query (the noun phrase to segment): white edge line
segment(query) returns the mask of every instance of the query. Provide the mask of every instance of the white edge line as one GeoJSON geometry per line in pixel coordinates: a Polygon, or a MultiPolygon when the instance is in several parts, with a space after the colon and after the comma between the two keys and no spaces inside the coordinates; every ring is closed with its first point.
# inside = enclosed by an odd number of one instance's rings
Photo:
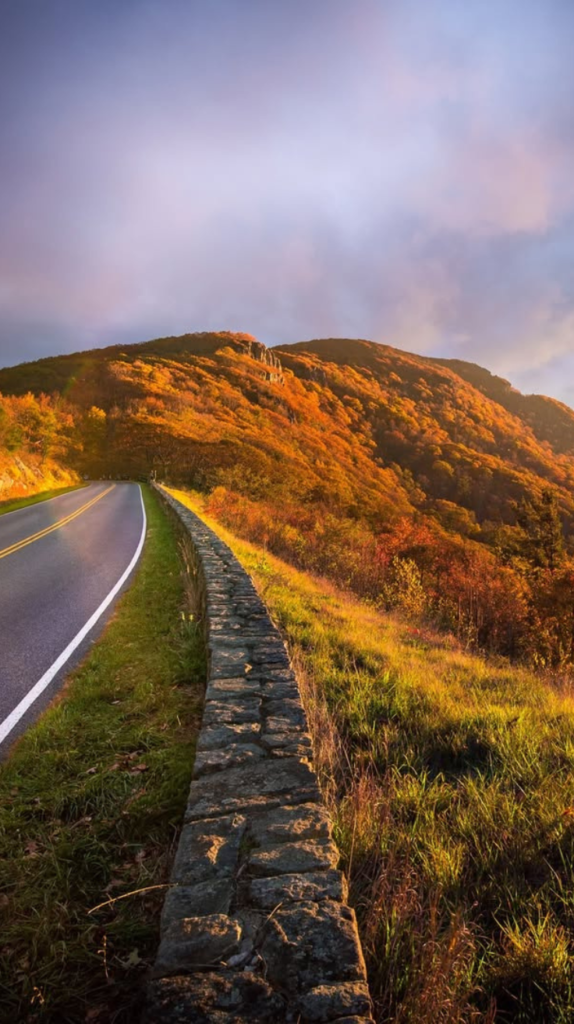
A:
{"type": "Polygon", "coordinates": [[[141,487],[139,489],[143,520],[142,532],[136,551],[127,568],[103,601],[85,624],[52,665],[0,725],[0,744],[4,741],[30,707],[42,693],[78,647],[109,606],[137,564],[144,545],[147,527],[147,520],[141,487]]]}

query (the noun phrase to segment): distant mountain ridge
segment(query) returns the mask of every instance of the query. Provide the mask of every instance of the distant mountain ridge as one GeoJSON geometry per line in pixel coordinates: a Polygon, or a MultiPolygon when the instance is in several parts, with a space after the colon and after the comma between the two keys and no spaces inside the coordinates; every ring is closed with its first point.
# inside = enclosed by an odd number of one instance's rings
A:
{"type": "Polygon", "coordinates": [[[556,399],[538,394],[524,395],[508,381],[475,364],[461,360],[435,359],[438,364],[449,367],[488,397],[523,419],[531,428],[539,440],[548,441],[557,452],[567,454],[574,454],[574,414],[570,407],[556,399]]]}
{"type": "Polygon", "coordinates": [[[574,532],[574,411],[550,398],[520,395],[508,382],[471,363],[418,356],[384,345],[357,339],[320,339],[269,349],[248,333],[204,332],[53,357],[0,370],[0,394],[57,394],[75,420],[79,437],[74,467],[89,473],[146,474],[152,471],[207,488],[222,483],[260,495],[276,492],[305,503],[322,500],[334,513],[381,521],[421,509],[445,528],[475,536],[487,522],[515,523],[514,505],[550,487],[556,494],[567,533],[574,532]]]}

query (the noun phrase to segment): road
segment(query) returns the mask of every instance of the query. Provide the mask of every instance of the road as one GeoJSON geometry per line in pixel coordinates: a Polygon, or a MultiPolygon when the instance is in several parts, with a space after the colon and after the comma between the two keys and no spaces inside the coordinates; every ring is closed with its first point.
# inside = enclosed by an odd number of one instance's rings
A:
{"type": "Polygon", "coordinates": [[[111,615],[116,598],[128,584],[144,544],[146,523],[141,490],[137,484],[107,482],[106,480],[0,517],[0,756],[52,700],[71,668],[83,658],[111,615]]]}

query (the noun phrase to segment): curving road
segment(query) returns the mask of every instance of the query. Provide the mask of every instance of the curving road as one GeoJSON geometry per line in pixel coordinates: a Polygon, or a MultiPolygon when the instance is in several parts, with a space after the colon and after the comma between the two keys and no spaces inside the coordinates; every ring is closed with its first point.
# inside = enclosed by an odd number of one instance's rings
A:
{"type": "Polygon", "coordinates": [[[0,757],[5,755],[10,744],[49,703],[72,667],[80,661],[110,616],[117,596],[126,585],[141,553],[145,539],[146,521],[140,486],[136,484],[100,482],[0,517],[0,757]]]}

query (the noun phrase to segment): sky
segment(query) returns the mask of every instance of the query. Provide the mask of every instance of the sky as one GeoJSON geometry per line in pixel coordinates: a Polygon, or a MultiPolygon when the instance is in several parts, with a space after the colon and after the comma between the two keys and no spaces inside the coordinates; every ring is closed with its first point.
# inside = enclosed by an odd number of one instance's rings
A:
{"type": "Polygon", "coordinates": [[[424,354],[468,359],[508,378],[522,390],[548,393],[574,406],[574,2],[568,0],[161,0],[0,0],[0,365],[92,347],[201,330],[245,330],[270,346],[320,337],[361,337],[424,354]]]}

